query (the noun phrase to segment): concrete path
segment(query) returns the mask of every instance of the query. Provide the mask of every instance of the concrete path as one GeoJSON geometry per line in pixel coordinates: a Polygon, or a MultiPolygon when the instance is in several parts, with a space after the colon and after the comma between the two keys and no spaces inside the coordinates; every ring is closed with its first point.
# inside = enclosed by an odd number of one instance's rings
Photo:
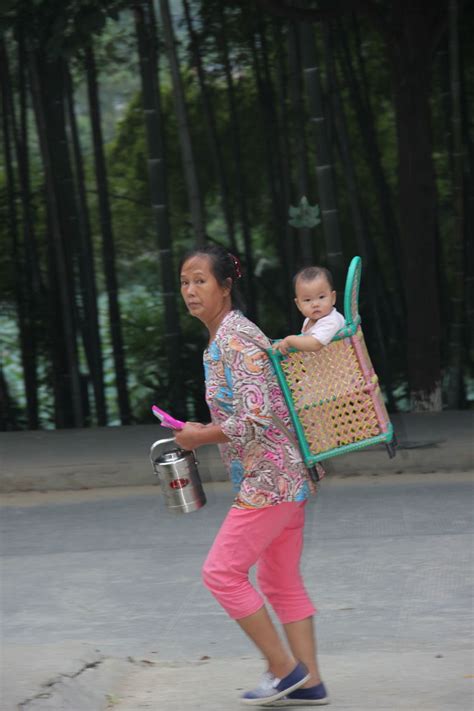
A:
{"type": "MultiPolygon", "coordinates": [[[[228,619],[200,582],[200,567],[232,497],[227,483],[207,483],[208,504],[199,512],[174,517],[165,510],[157,487],[110,488],[79,492],[15,493],[2,496],[2,711],[39,710],[95,711],[99,709],[177,711],[196,709],[225,711],[239,708],[238,696],[257,681],[264,664],[236,624],[228,619]]],[[[326,478],[317,497],[308,507],[304,572],[306,583],[319,609],[317,624],[321,666],[335,709],[413,709],[419,711],[466,711],[473,707],[472,548],[472,477],[467,471],[444,474],[412,474],[326,478]]]]}
{"type": "MultiPolygon", "coordinates": [[[[154,418],[150,425],[69,430],[0,432],[0,492],[62,490],[107,487],[152,485],[156,480],[149,459],[150,446],[157,440],[170,435],[170,431],[159,426],[154,418]]],[[[332,458],[324,463],[332,473],[347,475],[384,472],[401,473],[406,472],[465,471],[474,469],[474,411],[448,411],[437,413],[412,413],[396,415],[392,418],[399,444],[397,457],[389,459],[384,446],[369,447],[353,454],[332,458]]],[[[226,481],[227,477],[216,446],[199,448],[200,471],[203,481],[226,481]]]]}

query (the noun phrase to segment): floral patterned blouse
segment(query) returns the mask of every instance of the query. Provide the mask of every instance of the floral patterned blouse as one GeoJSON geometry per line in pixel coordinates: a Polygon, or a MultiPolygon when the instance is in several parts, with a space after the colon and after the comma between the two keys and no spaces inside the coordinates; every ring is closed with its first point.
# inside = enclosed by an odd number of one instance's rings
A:
{"type": "Polygon", "coordinates": [[[272,420],[272,412],[291,429],[288,411],[268,357],[264,351],[245,338],[245,333],[267,348],[270,344],[263,332],[239,311],[233,310],[224,317],[214,339],[203,353],[206,387],[206,399],[213,423],[219,425],[230,441],[219,446],[223,460],[228,469],[236,495],[233,506],[246,509],[260,508],[293,501],[303,501],[315,490],[298,449],[272,420]]]}

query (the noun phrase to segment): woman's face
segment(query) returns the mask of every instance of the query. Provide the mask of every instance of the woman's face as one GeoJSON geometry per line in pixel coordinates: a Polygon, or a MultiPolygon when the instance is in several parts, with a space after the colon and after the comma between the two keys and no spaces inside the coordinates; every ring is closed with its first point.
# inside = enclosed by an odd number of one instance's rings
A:
{"type": "Polygon", "coordinates": [[[209,324],[231,309],[230,286],[221,286],[216,279],[211,270],[210,258],[205,255],[196,255],[186,260],[182,267],[180,279],[181,283],[181,294],[190,314],[198,318],[205,324],[209,324]]]}

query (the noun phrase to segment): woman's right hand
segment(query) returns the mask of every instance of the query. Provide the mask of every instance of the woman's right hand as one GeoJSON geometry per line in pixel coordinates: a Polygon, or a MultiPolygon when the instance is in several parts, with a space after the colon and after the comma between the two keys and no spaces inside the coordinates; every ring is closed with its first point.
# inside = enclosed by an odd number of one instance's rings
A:
{"type": "Polygon", "coordinates": [[[206,426],[204,424],[196,422],[186,422],[183,428],[180,430],[175,431],[175,440],[182,449],[193,450],[202,444],[201,438],[199,435],[206,426]]]}

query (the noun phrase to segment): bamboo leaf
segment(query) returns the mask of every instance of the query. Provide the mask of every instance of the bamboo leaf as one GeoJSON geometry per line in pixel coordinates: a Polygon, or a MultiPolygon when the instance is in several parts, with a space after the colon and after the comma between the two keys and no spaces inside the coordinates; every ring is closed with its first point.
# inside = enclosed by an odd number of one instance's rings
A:
{"type": "Polygon", "coordinates": [[[300,200],[299,206],[294,206],[290,205],[289,210],[289,225],[298,229],[315,227],[320,224],[320,210],[319,205],[310,205],[305,195],[300,200]]]}

